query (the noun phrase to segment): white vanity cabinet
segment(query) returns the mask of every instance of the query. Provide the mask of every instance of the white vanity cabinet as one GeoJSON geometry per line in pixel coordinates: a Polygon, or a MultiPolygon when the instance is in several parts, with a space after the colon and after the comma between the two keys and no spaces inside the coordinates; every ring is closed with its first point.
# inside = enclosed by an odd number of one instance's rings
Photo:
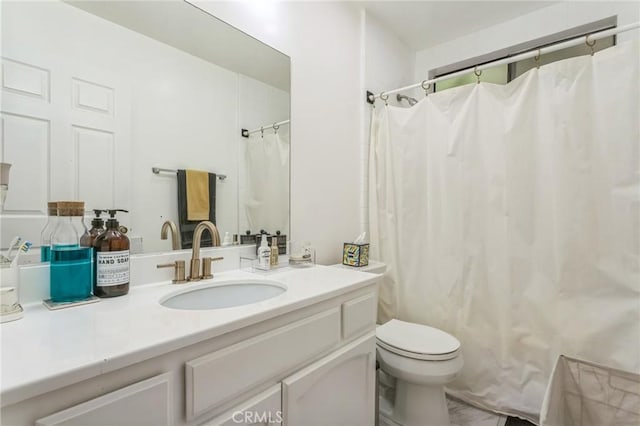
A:
{"type": "Polygon", "coordinates": [[[206,339],[127,365],[111,368],[106,364],[98,375],[55,388],[48,382],[46,391],[2,407],[2,423],[9,425],[35,424],[39,426],[80,425],[84,426],[101,425],[243,425],[284,426],[374,425],[375,389],[375,325],[377,294],[377,281],[371,280],[353,290],[330,295],[323,300],[254,320],[206,339]]]}
{"type": "MultiPolygon", "coordinates": [[[[266,382],[276,383],[272,391],[282,385],[282,403],[275,416],[269,417],[290,426],[373,425],[375,412],[375,321],[377,301],[376,292],[368,292],[363,295],[352,297],[331,308],[188,362],[186,366],[186,416],[189,421],[233,398],[247,393],[252,388],[266,382]],[[292,366],[301,366],[293,374],[285,375],[292,370],[292,366]],[[318,356],[329,353],[313,363],[308,362],[318,356]]],[[[242,418],[237,407],[208,424],[230,424],[242,418]]],[[[248,419],[264,418],[266,412],[249,411],[246,415],[248,419]]],[[[261,399],[238,405],[255,406],[261,399]]],[[[274,413],[272,404],[268,413],[274,413]]],[[[256,422],[247,424],[273,424],[256,422]]]]}

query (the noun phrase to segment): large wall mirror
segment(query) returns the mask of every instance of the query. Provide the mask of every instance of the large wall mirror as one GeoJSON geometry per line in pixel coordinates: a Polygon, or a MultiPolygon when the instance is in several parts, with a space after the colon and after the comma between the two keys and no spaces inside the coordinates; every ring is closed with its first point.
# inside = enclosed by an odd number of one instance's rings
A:
{"type": "Polygon", "coordinates": [[[122,208],[131,211],[119,220],[128,227],[133,249],[147,253],[171,250],[171,240],[160,240],[161,225],[168,219],[178,224],[178,182],[175,169],[192,169],[215,173],[215,219],[221,236],[260,232],[289,234],[289,168],[290,58],[184,1],[133,1],[84,1],[2,2],[2,97],[1,162],[12,163],[9,187],[1,218],[2,248],[17,234],[38,246],[49,200],[85,200],[87,226],[93,208],[122,208]]]}

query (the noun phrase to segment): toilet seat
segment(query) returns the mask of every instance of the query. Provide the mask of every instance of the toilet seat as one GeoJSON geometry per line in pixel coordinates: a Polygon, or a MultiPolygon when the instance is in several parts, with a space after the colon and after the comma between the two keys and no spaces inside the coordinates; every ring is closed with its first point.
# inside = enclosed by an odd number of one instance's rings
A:
{"type": "Polygon", "coordinates": [[[398,355],[418,360],[433,361],[441,361],[453,359],[458,356],[460,346],[460,342],[454,337],[447,333],[439,329],[420,324],[411,323],[393,319],[383,325],[379,326],[376,330],[376,336],[377,344],[383,348],[398,355]]]}
{"type": "Polygon", "coordinates": [[[389,345],[378,339],[377,339],[377,345],[395,354],[408,358],[425,361],[443,361],[452,359],[458,356],[459,350],[443,354],[423,354],[412,352],[406,351],[389,345]]]}

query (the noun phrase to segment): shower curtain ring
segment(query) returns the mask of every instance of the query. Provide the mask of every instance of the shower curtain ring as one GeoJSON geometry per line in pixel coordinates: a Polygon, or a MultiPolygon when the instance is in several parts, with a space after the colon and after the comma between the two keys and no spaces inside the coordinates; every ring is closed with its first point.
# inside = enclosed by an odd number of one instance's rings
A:
{"type": "Polygon", "coordinates": [[[429,96],[428,95],[428,91],[430,88],[430,83],[427,83],[425,87],[425,83],[429,80],[424,80],[421,82],[421,86],[425,92],[425,97],[429,96]]]}
{"type": "Polygon", "coordinates": [[[592,40],[590,43],[589,36],[588,34],[585,38],[585,42],[588,47],[589,45],[589,47],[591,51],[591,56],[593,56],[595,52],[594,47],[596,43],[597,40],[592,40]]]}
{"type": "Polygon", "coordinates": [[[277,134],[278,128],[279,130],[279,125],[276,124],[278,123],[275,123],[273,124],[274,134],[277,134]]]}
{"type": "Polygon", "coordinates": [[[536,68],[539,69],[540,67],[540,63],[541,53],[540,49],[538,49],[537,54],[534,58],[534,60],[536,63],[536,68]]]}
{"type": "Polygon", "coordinates": [[[477,79],[477,84],[480,84],[480,77],[482,74],[482,70],[478,71],[477,68],[477,66],[475,66],[474,69],[474,74],[476,75],[477,79]]]}
{"type": "Polygon", "coordinates": [[[264,138],[264,129],[261,125],[260,131],[261,133],[261,137],[264,138]]]}
{"type": "Polygon", "coordinates": [[[380,97],[384,102],[386,106],[388,106],[388,102],[387,101],[389,97],[389,96],[383,93],[382,94],[381,92],[380,97]]]}

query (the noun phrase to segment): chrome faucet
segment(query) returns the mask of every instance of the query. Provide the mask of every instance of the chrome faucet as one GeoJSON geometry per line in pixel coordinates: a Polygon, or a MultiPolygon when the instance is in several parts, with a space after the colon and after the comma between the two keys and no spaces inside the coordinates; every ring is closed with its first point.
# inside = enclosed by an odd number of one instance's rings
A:
{"type": "Polygon", "coordinates": [[[212,245],[215,247],[220,246],[220,235],[215,225],[209,221],[203,221],[198,224],[195,229],[193,234],[192,257],[190,263],[190,275],[187,279],[190,281],[198,281],[203,278],[200,272],[200,248],[202,233],[206,229],[210,232],[212,239],[212,245]]]}
{"type": "Polygon", "coordinates": [[[168,220],[163,223],[161,230],[161,240],[167,240],[168,236],[168,232],[170,229],[172,236],[172,250],[177,250],[181,249],[180,239],[180,235],[174,222],[170,220],[168,220]]]}

